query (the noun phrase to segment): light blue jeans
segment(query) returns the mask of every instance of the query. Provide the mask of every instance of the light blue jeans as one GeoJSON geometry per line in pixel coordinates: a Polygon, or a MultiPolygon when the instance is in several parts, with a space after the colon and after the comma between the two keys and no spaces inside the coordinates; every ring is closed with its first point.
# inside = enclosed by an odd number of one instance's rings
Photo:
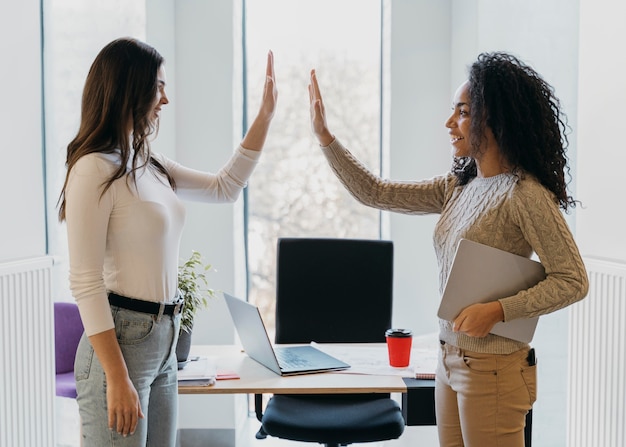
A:
{"type": "Polygon", "coordinates": [[[445,343],[441,348],[436,374],[435,395],[436,416],[440,447],[524,447],[525,418],[536,399],[536,365],[529,365],[527,360],[528,348],[506,355],[485,354],[466,351],[445,343]]]}
{"type": "Polygon", "coordinates": [[[106,380],[103,369],[87,337],[83,335],[78,348],[75,363],[75,374],[77,386],[77,399],[81,419],[83,447],[174,447],[176,442],[177,420],[177,361],[175,352],[180,323],[180,314],[175,317],[164,315],[159,320],[156,315],[147,314],[111,306],[117,338],[129,372],[130,377],[139,395],[141,407],[145,417],[139,420],[135,434],[124,437],[113,430],[109,430],[106,397],[106,380]]]}

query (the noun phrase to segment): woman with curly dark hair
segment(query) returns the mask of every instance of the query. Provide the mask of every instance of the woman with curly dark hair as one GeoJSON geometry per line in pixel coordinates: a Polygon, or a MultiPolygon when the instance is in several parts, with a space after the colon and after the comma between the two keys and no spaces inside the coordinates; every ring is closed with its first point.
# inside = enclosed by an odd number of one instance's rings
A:
{"type": "Polygon", "coordinates": [[[328,129],[325,110],[315,72],[311,72],[309,91],[312,128],[332,169],[343,184],[358,201],[374,208],[409,214],[440,214],[434,233],[434,245],[440,271],[440,292],[444,289],[459,241],[463,238],[526,257],[536,254],[545,268],[546,278],[533,287],[491,302],[469,305],[453,321],[439,320],[441,346],[436,376],[436,414],[440,445],[445,447],[524,446],[524,418],[536,399],[536,368],[533,350],[528,343],[490,333],[496,323],[543,315],[565,307],[583,298],[588,291],[588,277],[577,246],[561,211],[575,206],[577,202],[567,193],[566,122],[552,88],[533,69],[508,53],[482,53],[470,67],[468,79],[456,90],[451,114],[445,123],[450,137],[453,159],[452,172],[426,180],[410,182],[385,180],[373,174],[346,149],[328,129]]]}

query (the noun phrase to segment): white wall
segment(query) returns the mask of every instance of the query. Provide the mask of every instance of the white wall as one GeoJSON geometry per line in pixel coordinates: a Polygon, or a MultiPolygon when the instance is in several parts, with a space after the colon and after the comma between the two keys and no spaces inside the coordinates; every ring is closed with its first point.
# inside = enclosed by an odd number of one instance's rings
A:
{"type": "MultiPolygon", "coordinates": [[[[620,139],[624,124],[622,113],[626,99],[626,86],[623,74],[626,70],[623,47],[626,40],[623,34],[623,24],[626,17],[626,3],[620,0],[580,0],[580,33],[578,103],[578,195],[583,205],[576,212],[578,241],[583,256],[612,260],[626,269],[626,237],[624,233],[625,209],[624,205],[626,153],[620,139]]],[[[585,408],[571,407],[570,422],[577,423],[576,415],[588,416],[578,421],[589,420],[589,427],[582,429],[575,427],[571,432],[570,445],[589,445],[620,446],[624,444],[623,423],[624,390],[621,382],[611,379],[614,375],[624,374],[623,348],[610,349],[623,341],[623,320],[615,325],[605,324],[611,321],[611,312],[616,310],[626,296],[626,290],[617,283],[611,287],[611,276],[595,273],[591,296],[598,299],[577,309],[578,318],[572,319],[583,328],[572,327],[572,333],[585,334],[572,344],[573,355],[579,354],[571,364],[580,365],[589,361],[587,352],[602,343],[608,347],[604,358],[614,359],[611,363],[583,370],[572,386],[573,404],[583,404],[591,402],[582,400],[576,390],[581,378],[603,378],[595,386],[599,396],[587,389],[584,393],[607,406],[589,405],[585,408]],[[581,318],[582,312],[598,317],[581,318]],[[605,375],[601,370],[604,366],[607,370],[605,375]]]]}
{"type": "Polygon", "coordinates": [[[626,85],[623,74],[626,70],[626,60],[623,55],[624,37],[622,30],[626,14],[626,3],[616,0],[580,0],[580,52],[578,102],[579,100],[578,129],[579,158],[578,177],[579,197],[583,205],[577,212],[577,236],[583,255],[615,260],[626,264],[626,238],[624,231],[626,214],[624,207],[626,152],[619,136],[625,127],[622,113],[626,99],[626,85]]]}
{"type": "Polygon", "coordinates": [[[46,234],[42,154],[42,99],[40,0],[25,0],[17,2],[0,2],[0,56],[2,60],[0,71],[0,85],[2,89],[2,106],[0,110],[0,126],[2,163],[0,169],[0,189],[2,193],[0,217],[0,262],[37,256],[46,255],[46,234]]]}
{"type": "MultiPolygon", "coordinates": [[[[448,135],[444,123],[448,115],[451,98],[449,85],[451,32],[450,25],[450,2],[414,1],[395,1],[391,3],[391,44],[390,48],[391,90],[389,123],[390,129],[389,145],[390,157],[389,177],[398,180],[413,180],[433,177],[449,170],[451,163],[448,135]]],[[[432,241],[432,235],[437,216],[410,216],[389,212],[390,226],[390,237],[394,242],[394,326],[411,328],[416,335],[438,330],[436,312],[439,303],[438,272],[432,241]]]]}
{"type": "MultiPolygon", "coordinates": [[[[175,158],[182,163],[196,168],[215,172],[226,162],[239,142],[233,138],[233,2],[226,0],[208,2],[196,1],[175,2],[175,93],[170,100],[175,112],[175,158]]],[[[181,258],[190,255],[192,249],[200,251],[206,260],[215,266],[219,273],[211,278],[213,287],[219,290],[238,292],[234,279],[235,262],[234,240],[242,235],[236,232],[234,215],[238,205],[210,205],[187,202],[187,218],[181,246],[181,258]]],[[[201,313],[194,334],[194,343],[232,343],[234,339],[233,329],[228,325],[229,319],[219,301],[210,303],[211,310],[201,313]]]]}
{"type": "MultiPolygon", "coordinates": [[[[44,190],[42,132],[41,31],[39,0],[26,0],[18,2],[0,2],[0,84],[2,91],[2,104],[0,108],[0,152],[2,159],[0,170],[0,263],[46,255],[46,232],[44,190]]],[[[23,355],[27,350],[7,345],[19,339],[32,343],[46,340],[46,334],[26,326],[12,332],[10,324],[3,332],[11,331],[7,339],[3,339],[1,377],[0,419],[11,422],[8,427],[3,425],[1,439],[10,442],[37,442],[48,443],[54,435],[55,428],[51,420],[53,395],[40,396],[36,393],[51,393],[54,388],[52,380],[53,366],[50,359],[51,345],[46,343],[41,346],[29,346],[27,359],[23,355]],[[19,402],[14,401],[22,386],[32,386],[31,391],[24,394],[19,402]],[[18,388],[5,396],[3,387],[13,382],[18,388]],[[25,414],[31,404],[37,404],[37,413],[25,414]],[[44,375],[48,369],[50,376],[44,375]],[[4,363],[10,357],[11,362],[4,363]]],[[[0,288],[0,302],[14,324],[19,325],[22,319],[14,314],[33,306],[33,300],[12,305],[17,297],[10,294],[12,290],[21,290],[25,292],[21,298],[31,298],[46,310],[32,314],[32,321],[39,329],[52,327],[50,291],[33,296],[25,291],[28,284],[24,283],[21,287],[0,288]]],[[[39,273],[46,271],[41,263],[39,273]]]]}

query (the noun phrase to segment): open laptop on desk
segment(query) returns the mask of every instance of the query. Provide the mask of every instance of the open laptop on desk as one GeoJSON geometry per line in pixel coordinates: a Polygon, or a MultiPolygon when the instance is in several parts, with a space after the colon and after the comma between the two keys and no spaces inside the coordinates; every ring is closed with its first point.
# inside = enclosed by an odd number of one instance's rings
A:
{"type": "Polygon", "coordinates": [[[228,308],[242,343],[244,349],[251,358],[279,375],[290,375],[314,373],[347,369],[351,366],[309,345],[303,346],[275,347],[271,343],[258,308],[251,304],[228,294],[223,293],[228,308]]]}

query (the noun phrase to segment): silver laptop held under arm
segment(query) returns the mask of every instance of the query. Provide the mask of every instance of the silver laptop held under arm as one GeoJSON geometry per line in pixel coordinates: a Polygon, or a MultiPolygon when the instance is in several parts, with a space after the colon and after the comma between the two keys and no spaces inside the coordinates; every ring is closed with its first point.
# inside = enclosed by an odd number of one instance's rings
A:
{"type": "MultiPolygon", "coordinates": [[[[465,239],[460,240],[453,263],[443,294],[438,312],[439,317],[452,322],[464,308],[475,303],[484,303],[514,295],[518,292],[532,287],[545,278],[545,269],[539,262],[482,244],[465,239]]],[[[496,323],[491,333],[527,343],[532,340],[538,321],[538,317],[496,323]]]]}

